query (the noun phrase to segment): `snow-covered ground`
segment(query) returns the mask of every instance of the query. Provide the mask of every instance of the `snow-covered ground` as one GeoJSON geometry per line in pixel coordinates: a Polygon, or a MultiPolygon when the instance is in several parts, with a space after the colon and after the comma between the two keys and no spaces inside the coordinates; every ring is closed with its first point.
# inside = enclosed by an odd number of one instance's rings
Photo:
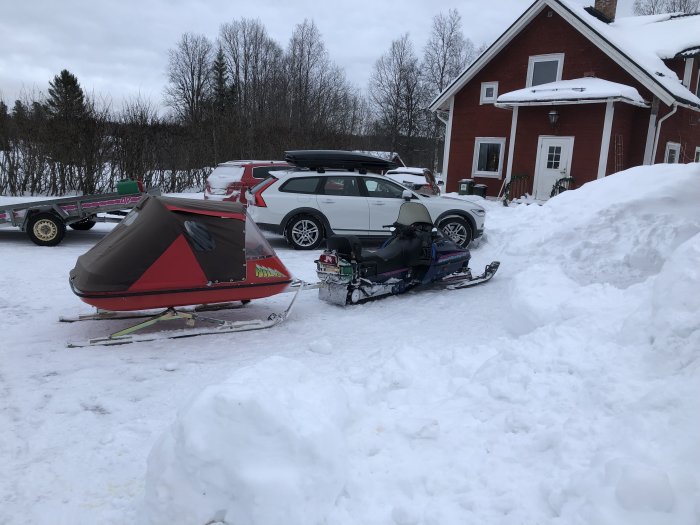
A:
{"type": "MultiPolygon", "coordinates": [[[[344,309],[324,303],[311,291],[303,292],[289,320],[270,330],[108,347],[67,349],[65,343],[103,335],[126,322],[58,323],[58,317],[90,311],[71,292],[66,278],[76,259],[109,230],[103,224],[88,232],[69,232],[59,247],[37,248],[20,231],[0,229],[0,524],[334,524],[579,524],[692,525],[700,520],[700,165],[640,167],[559,195],[543,206],[505,207],[489,201],[485,238],[473,251],[474,270],[497,258],[503,264],[490,284],[462,291],[425,290],[344,309]]],[[[315,281],[314,252],[296,252],[274,237],[277,253],[298,278],[315,281]]],[[[284,294],[252,303],[236,315],[257,316],[282,308],[291,297],[284,294]]]]}

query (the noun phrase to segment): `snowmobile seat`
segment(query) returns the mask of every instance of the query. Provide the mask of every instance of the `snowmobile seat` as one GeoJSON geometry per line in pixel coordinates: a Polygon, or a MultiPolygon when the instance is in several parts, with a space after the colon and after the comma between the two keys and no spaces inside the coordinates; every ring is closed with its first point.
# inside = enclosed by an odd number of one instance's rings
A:
{"type": "Polygon", "coordinates": [[[326,241],[326,248],[330,251],[335,251],[339,254],[358,261],[362,260],[362,245],[358,237],[354,236],[349,236],[331,235],[326,241]]]}

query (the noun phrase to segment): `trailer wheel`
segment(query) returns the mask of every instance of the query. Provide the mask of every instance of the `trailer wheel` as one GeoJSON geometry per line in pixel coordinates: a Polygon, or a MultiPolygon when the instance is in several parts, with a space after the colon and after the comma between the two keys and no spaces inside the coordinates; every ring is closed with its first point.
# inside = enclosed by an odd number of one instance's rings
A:
{"type": "Polygon", "coordinates": [[[72,229],[80,231],[86,231],[91,229],[97,222],[88,217],[79,221],[68,224],[72,229]]]}
{"type": "Polygon", "coordinates": [[[66,228],[64,223],[58,216],[53,213],[47,212],[41,212],[35,214],[28,220],[27,233],[32,241],[36,244],[42,246],[54,246],[60,243],[64,236],[66,228]]]}

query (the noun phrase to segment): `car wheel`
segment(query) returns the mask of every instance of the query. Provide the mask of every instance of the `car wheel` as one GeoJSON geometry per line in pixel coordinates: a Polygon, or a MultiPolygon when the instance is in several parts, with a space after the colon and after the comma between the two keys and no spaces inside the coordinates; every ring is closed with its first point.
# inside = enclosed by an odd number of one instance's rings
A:
{"type": "Polygon", "coordinates": [[[42,246],[54,246],[60,243],[64,236],[66,228],[64,223],[56,214],[49,212],[41,212],[33,215],[29,220],[27,226],[27,233],[32,241],[36,244],[42,246]]]}
{"type": "Polygon", "coordinates": [[[444,220],[440,224],[440,228],[444,234],[459,246],[465,248],[469,245],[473,238],[472,228],[463,218],[453,217],[444,220]]]}
{"type": "Polygon", "coordinates": [[[72,229],[80,231],[86,231],[90,229],[95,226],[96,222],[89,217],[70,224],[69,225],[72,229]]]}
{"type": "Polygon", "coordinates": [[[319,220],[309,215],[299,215],[290,220],[285,230],[285,236],[288,242],[294,249],[303,250],[308,250],[313,249],[319,246],[323,239],[323,227],[319,220]]]}

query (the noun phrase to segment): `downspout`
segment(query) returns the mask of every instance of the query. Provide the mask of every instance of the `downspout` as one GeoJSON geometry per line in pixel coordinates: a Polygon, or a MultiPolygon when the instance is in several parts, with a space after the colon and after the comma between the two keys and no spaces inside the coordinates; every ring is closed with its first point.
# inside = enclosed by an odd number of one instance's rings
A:
{"type": "Polygon", "coordinates": [[[454,105],[455,99],[451,96],[450,103],[450,107],[448,111],[443,111],[441,116],[440,111],[435,111],[438,117],[446,126],[443,150],[443,156],[442,177],[444,185],[443,191],[447,191],[449,172],[448,168],[449,164],[451,141],[452,124],[454,112],[454,105]],[[447,115],[447,120],[442,116],[446,113],[447,115]]]}
{"type": "Polygon", "coordinates": [[[678,108],[677,104],[673,106],[672,111],[660,119],[657,124],[656,132],[653,149],[651,161],[652,165],[655,163],[656,155],[658,147],[658,143],[660,135],[661,127],[664,121],[675,114],[678,108]]]}
{"type": "Polygon", "coordinates": [[[436,115],[440,121],[441,121],[446,125],[450,124],[449,123],[449,121],[444,118],[443,117],[442,113],[447,113],[449,116],[449,112],[445,112],[441,110],[437,110],[436,113],[436,115]]]}
{"type": "Polygon", "coordinates": [[[506,184],[511,181],[514,150],[517,127],[519,108],[519,106],[515,106],[511,108],[512,112],[512,117],[510,134],[506,175],[498,194],[498,198],[502,196],[504,192],[506,184]]]}

